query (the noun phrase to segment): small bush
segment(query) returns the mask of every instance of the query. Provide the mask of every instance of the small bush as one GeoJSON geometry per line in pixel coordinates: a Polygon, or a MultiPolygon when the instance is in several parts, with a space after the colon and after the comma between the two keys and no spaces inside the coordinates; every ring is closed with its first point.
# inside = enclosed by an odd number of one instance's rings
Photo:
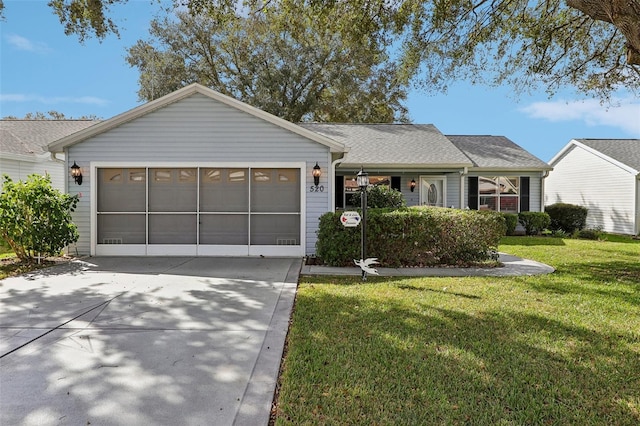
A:
{"type": "Polygon", "coordinates": [[[507,236],[511,236],[515,235],[515,230],[517,226],[518,222],[518,214],[512,213],[501,213],[505,220],[506,228],[506,234],[507,236]]]}
{"type": "MultiPolygon", "coordinates": [[[[401,208],[406,206],[406,202],[400,191],[388,187],[383,185],[371,186],[367,188],[367,204],[368,208],[401,208]]],[[[349,199],[348,204],[357,206],[361,205],[361,192],[356,192],[354,193],[348,194],[349,199]]]]}
{"type": "Polygon", "coordinates": [[[64,194],[52,187],[50,176],[29,175],[26,181],[14,182],[5,174],[2,190],[0,194],[0,237],[8,244],[19,259],[29,261],[37,255],[47,256],[59,254],[65,246],[77,241],[79,237],[76,226],[71,219],[71,213],[75,208],[78,202],[78,197],[64,194]]]}
{"type": "Polygon", "coordinates": [[[587,207],[564,203],[556,203],[545,207],[545,211],[550,217],[551,221],[549,227],[553,230],[561,230],[569,234],[585,228],[588,211],[587,207]]]}
{"type": "Polygon", "coordinates": [[[527,235],[539,235],[544,229],[549,227],[550,222],[550,218],[548,214],[544,212],[521,212],[517,215],[520,222],[524,227],[527,235]]]}
{"type": "Polygon", "coordinates": [[[602,233],[603,232],[598,229],[583,229],[576,231],[575,235],[577,236],[575,237],[582,239],[594,240],[598,240],[602,237],[602,233]]]}
{"type": "MultiPolygon", "coordinates": [[[[479,262],[494,260],[500,238],[505,234],[505,220],[500,214],[493,212],[484,212],[432,207],[415,207],[392,210],[388,209],[372,209],[367,211],[367,257],[377,257],[384,267],[452,265],[468,265],[479,262]]],[[[340,212],[321,215],[316,246],[316,253],[325,263],[334,266],[353,265],[353,259],[359,259],[361,255],[361,227],[345,228],[340,222],[340,212]]]]}

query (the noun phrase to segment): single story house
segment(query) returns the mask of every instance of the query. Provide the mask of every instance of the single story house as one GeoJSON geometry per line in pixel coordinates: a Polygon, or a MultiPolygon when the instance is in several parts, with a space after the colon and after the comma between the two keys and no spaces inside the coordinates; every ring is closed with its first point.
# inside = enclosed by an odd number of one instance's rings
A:
{"type": "Polygon", "coordinates": [[[49,145],[49,151],[66,155],[67,192],[82,195],[73,217],[81,233],[76,249],[78,253],[97,255],[235,255],[302,256],[314,253],[318,220],[324,212],[356,207],[354,176],[362,166],[369,174],[372,185],[385,184],[402,191],[409,205],[426,204],[447,207],[510,211],[542,211],[544,195],[543,179],[551,168],[506,138],[489,136],[445,136],[432,125],[378,124],[294,124],[197,84],[192,84],[163,97],[55,141],[49,145]],[[84,178],[79,186],[69,172],[75,162],[84,178]]]}
{"type": "Polygon", "coordinates": [[[90,126],[97,122],[86,120],[19,120],[7,119],[0,121],[0,178],[5,174],[15,181],[26,180],[29,175],[34,174],[44,175],[49,174],[54,188],[64,191],[66,187],[66,166],[63,153],[56,157],[46,149],[48,144],[63,137],[90,126]]]}
{"type": "Polygon", "coordinates": [[[573,139],[550,161],[553,170],[547,179],[547,189],[545,195],[545,206],[560,202],[580,205],[588,208],[587,227],[599,228],[607,232],[634,235],[640,234],[640,139],[573,139]]]}

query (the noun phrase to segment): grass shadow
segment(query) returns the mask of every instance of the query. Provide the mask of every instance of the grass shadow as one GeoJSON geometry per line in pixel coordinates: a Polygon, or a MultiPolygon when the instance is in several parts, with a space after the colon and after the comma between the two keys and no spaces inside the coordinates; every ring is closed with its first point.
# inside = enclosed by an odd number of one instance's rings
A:
{"type": "Polygon", "coordinates": [[[380,301],[323,292],[302,292],[297,299],[293,323],[289,336],[289,351],[284,364],[276,424],[340,424],[346,419],[360,419],[355,423],[398,424],[599,424],[605,417],[613,424],[633,424],[640,421],[637,405],[640,386],[640,358],[637,351],[637,337],[594,331],[588,328],[530,313],[481,309],[485,301],[477,300],[476,310],[470,312],[433,305],[427,293],[414,298],[412,307],[392,297],[380,301]]]}

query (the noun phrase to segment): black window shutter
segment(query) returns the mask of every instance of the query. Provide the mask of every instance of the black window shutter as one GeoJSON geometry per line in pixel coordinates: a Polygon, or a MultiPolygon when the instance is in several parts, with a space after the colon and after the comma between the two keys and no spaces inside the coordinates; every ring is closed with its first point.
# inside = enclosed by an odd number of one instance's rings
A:
{"type": "Polygon", "coordinates": [[[526,211],[530,211],[530,177],[520,177],[520,211],[522,212],[526,211]]]}
{"type": "Polygon", "coordinates": [[[401,191],[401,177],[399,176],[392,176],[391,179],[391,189],[395,189],[396,190],[401,191]]]}
{"type": "Polygon", "coordinates": [[[338,208],[344,208],[344,176],[336,176],[335,179],[335,207],[338,208]]]}
{"type": "Polygon", "coordinates": [[[470,176],[468,179],[468,207],[473,210],[478,210],[478,190],[479,192],[478,183],[478,177],[474,177],[470,176]]]}

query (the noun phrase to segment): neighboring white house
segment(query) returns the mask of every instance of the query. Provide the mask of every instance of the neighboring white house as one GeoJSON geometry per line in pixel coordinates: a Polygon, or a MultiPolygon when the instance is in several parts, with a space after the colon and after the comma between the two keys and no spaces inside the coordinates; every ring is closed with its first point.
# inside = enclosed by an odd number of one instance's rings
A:
{"type": "Polygon", "coordinates": [[[573,139],[549,162],[553,169],[546,181],[545,206],[559,202],[581,205],[588,208],[587,226],[600,228],[607,232],[636,235],[640,232],[640,139],[573,139]]]}
{"type": "Polygon", "coordinates": [[[83,129],[96,123],[96,121],[80,120],[9,120],[0,120],[0,179],[6,173],[13,181],[26,180],[29,175],[34,174],[44,175],[49,174],[54,188],[64,191],[67,171],[63,154],[54,158],[47,148],[48,144],[63,137],[83,129]]]}
{"type": "Polygon", "coordinates": [[[385,184],[401,190],[409,205],[425,204],[457,208],[490,209],[511,212],[543,209],[543,180],[550,167],[506,138],[490,136],[445,136],[432,125],[377,124],[294,124],[197,84],[192,84],[163,97],[51,143],[48,150],[66,155],[68,171],[74,161],[81,167],[84,182],[80,185],[67,173],[67,192],[82,195],[73,217],[81,235],[76,247],[78,253],[96,255],[259,255],[302,256],[314,253],[319,217],[326,212],[353,206],[354,176],[362,166],[369,174],[372,184],[385,184]],[[320,171],[318,184],[313,178],[320,171]]]}

